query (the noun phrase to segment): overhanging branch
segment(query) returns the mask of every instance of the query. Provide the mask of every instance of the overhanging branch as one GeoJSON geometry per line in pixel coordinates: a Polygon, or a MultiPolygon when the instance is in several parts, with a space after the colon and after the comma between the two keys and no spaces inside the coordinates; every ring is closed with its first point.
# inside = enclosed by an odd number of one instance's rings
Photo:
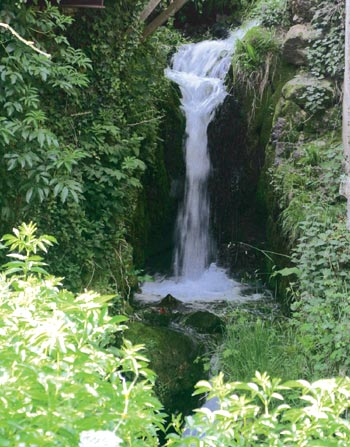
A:
{"type": "Polygon", "coordinates": [[[50,59],[51,55],[37,48],[32,41],[29,41],[20,36],[11,26],[5,23],[0,22],[0,27],[1,27],[10,31],[15,37],[26,45],[28,46],[38,53],[50,59]]]}

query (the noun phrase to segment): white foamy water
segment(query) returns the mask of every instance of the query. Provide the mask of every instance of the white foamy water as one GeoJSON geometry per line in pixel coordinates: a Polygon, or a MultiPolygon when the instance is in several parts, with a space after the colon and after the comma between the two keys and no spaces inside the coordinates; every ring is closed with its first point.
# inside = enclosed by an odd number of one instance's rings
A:
{"type": "Polygon", "coordinates": [[[222,301],[233,301],[238,302],[258,299],[262,296],[257,293],[246,296],[242,295],[243,288],[242,284],[228,277],[225,271],[212,263],[209,268],[205,270],[199,278],[193,279],[183,277],[177,280],[174,278],[168,278],[156,279],[156,281],[144,283],[142,287],[142,293],[136,295],[136,299],[141,301],[152,302],[159,301],[168,294],[184,302],[197,301],[203,302],[222,301]]]}
{"type": "Polygon", "coordinates": [[[244,300],[241,294],[242,286],[226,275],[225,271],[214,264],[208,265],[214,256],[213,245],[210,235],[210,205],[208,191],[208,180],[211,170],[208,146],[207,128],[214,116],[215,110],[224,100],[227,95],[224,80],[228,72],[237,41],[257,23],[250,23],[235,31],[225,40],[208,40],[194,44],[183,45],[173,57],[172,66],[165,71],[166,76],[179,85],[181,92],[181,107],[186,119],[186,141],[184,149],[186,168],[185,195],[183,204],[179,211],[176,224],[176,247],[174,259],[174,278],[164,279],[142,285],[142,294],[136,295],[137,299],[152,301],[159,299],[169,294],[182,301],[244,300]]]}

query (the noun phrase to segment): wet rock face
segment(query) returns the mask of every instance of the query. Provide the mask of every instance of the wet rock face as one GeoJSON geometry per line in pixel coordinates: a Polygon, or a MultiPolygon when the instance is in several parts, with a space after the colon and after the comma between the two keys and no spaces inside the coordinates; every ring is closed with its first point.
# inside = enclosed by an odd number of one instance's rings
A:
{"type": "Polygon", "coordinates": [[[253,145],[247,146],[247,126],[243,106],[235,99],[236,93],[227,96],[223,104],[218,108],[214,119],[210,124],[208,130],[208,138],[212,170],[210,182],[210,194],[212,210],[212,227],[215,240],[219,247],[236,240],[252,241],[259,230],[255,221],[256,211],[255,197],[259,172],[263,158],[263,152],[260,148],[253,145]]]}
{"type": "Polygon", "coordinates": [[[214,118],[208,128],[208,144],[212,166],[212,170],[209,187],[215,240],[220,243],[224,240],[231,240],[231,235],[227,233],[232,226],[232,224],[237,218],[237,208],[242,180],[244,152],[244,135],[245,131],[239,132],[239,126],[236,125],[241,119],[238,105],[233,97],[226,97],[225,101],[217,110],[214,118]]]}
{"type": "Polygon", "coordinates": [[[290,0],[290,5],[293,16],[293,22],[295,23],[299,23],[308,22],[312,19],[316,2],[314,1],[316,0],[290,0]]]}
{"type": "Polygon", "coordinates": [[[283,56],[285,60],[291,64],[298,66],[308,65],[307,54],[307,48],[312,42],[320,37],[321,33],[312,28],[311,25],[299,24],[290,28],[286,35],[283,47],[283,56]]]}
{"type": "Polygon", "coordinates": [[[198,405],[198,399],[191,396],[194,390],[195,384],[200,380],[206,377],[201,363],[195,360],[204,353],[202,347],[189,336],[165,327],[152,327],[143,323],[135,322],[129,323],[129,328],[125,333],[125,338],[136,344],[141,343],[145,345],[146,350],[144,355],[150,360],[150,367],[157,375],[156,388],[156,393],[163,404],[167,413],[181,412],[187,414],[198,405]]]}

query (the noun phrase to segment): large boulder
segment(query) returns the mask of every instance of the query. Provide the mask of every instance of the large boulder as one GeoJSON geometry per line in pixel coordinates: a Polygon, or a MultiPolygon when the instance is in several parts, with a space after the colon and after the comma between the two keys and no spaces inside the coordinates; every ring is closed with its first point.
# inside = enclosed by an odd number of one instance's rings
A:
{"type": "Polygon", "coordinates": [[[298,148],[303,141],[314,137],[315,134],[320,134],[323,130],[331,127],[331,123],[336,122],[336,109],[333,105],[336,99],[333,84],[329,81],[316,78],[309,74],[305,73],[300,73],[285,84],[282,89],[280,98],[276,106],[273,122],[270,144],[270,154],[274,153],[274,164],[279,165],[285,159],[292,157],[298,158],[298,148]]]}
{"type": "Polygon", "coordinates": [[[192,397],[195,384],[205,376],[202,363],[195,360],[203,354],[202,346],[197,343],[192,337],[165,327],[154,327],[138,322],[128,322],[129,328],[124,332],[124,337],[135,344],[144,344],[146,350],[144,354],[150,361],[150,367],[157,375],[155,390],[165,409],[170,414],[178,411],[187,414],[198,405],[198,398],[192,397]]]}
{"type": "Polygon", "coordinates": [[[307,57],[307,47],[314,41],[318,39],[321,35],[320,31],[316,30],[309,24],[298,24],[291,27],[287,33],[284,41],[283,50],[283,56],[285,60],[289,63],[294,65],[299,66],[307,65],[308,62],[307,57]]]}
{"type": "Polygon", "coordinates": [[[310,22],[312,18],[314,13],[314,9],[316,4],[316,0],[290,0],[290,6],[293,16],[293,22],[296,23],[301,23],[310,22]]]}

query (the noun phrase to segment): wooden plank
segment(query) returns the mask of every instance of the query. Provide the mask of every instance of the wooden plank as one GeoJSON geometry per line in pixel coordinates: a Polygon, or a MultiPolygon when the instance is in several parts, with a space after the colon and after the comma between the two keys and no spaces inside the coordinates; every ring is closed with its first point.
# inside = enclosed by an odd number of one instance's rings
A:
{"type": "Polygon", "coordinates": [[[161,1],[162,0],[150,0],[142,12],[140,16],[140,21],[144,21],[148,18],[158,5],[161,1]]]}
{"type": "Polygon", "coordinates": [[[150,24],[145,27],[143,34],[143,38],[146,38],[151,34],[158,28],[165,23],[168,19],[174,15],[186,4],[188,0],[174,0],[168,7],[168,8],[158,15],[150,24]]]}

